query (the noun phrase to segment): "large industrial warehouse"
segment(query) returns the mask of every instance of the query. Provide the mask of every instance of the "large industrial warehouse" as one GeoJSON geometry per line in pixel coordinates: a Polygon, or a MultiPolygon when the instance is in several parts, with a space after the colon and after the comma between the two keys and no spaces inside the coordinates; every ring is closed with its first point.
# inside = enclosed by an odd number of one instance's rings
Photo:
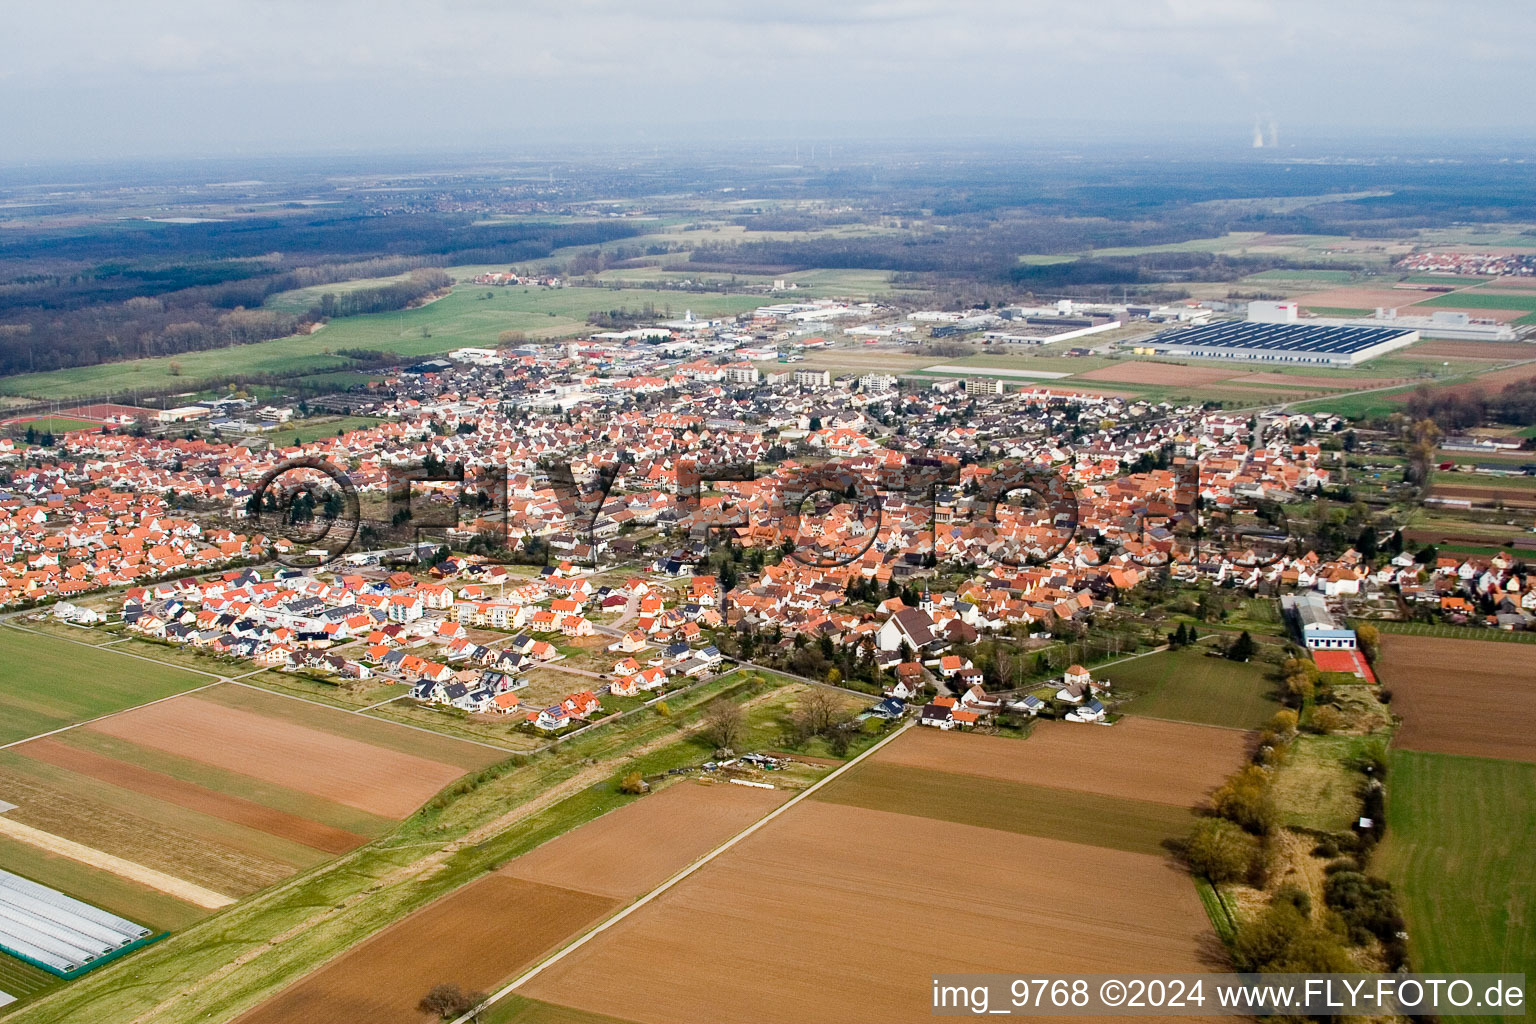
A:
{"type": "Polygon", "coordinates": [[[149,929],[16,875],[0,870],[0,949],[38,966],[58,976],[69,976],[108,955],[152,935],[149,929]]]}
{"type": "Polygon", "coordinates": [[[1196,327],[1164,331],[1137,345],[1137,349],[1150,348],[1156,355],[1348,367],[1356,365],[1419,341],[1419,331],[1405,329],[1240,321],[1219,321],[1196,327]]]}

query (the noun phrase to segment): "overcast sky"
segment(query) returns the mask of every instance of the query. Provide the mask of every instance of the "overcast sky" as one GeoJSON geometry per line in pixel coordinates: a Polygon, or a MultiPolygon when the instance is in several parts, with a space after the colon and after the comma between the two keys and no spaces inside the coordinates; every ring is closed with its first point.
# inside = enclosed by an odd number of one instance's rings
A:
{"type": "Polygon", "coordinates": [[[1502,135],[1525,145],[1536,127],[1531,46],[1536,17],[1533,0],[1390,0],[759,0],[742,4],[707,0],[366,0],[150,0],[98,2],[6,0],[0,12],[0,163],[119,157],[367,151],[518,151],[570,140],[685,144],[702,136],[809,138],[859,130],[873,137],[930,137],[997,132],[1014,136],[1039,124],[1079,123],[1084,135],[1202,135],[1217,143],[1246,146],[1256,117],[1275,118],[1283,144],[1354,133],[1428,139],[1448,133],[1502,135]]]}

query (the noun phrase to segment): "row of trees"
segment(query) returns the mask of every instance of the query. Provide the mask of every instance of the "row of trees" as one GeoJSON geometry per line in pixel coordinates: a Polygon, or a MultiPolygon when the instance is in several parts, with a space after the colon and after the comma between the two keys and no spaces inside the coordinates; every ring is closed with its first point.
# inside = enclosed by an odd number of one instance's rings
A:
{"type": "Polygon", "coordinates": [[[359,289],[340,293],[325,292],[308,314],[313,318],[335,318],[404,309],[421,299],[448,288],[452,283],[452,278],[445,272],[435,269],[413,270],[406,280],[376,287],[359,289]]]}
{"type": "Polygon", "coordinates": [[[1510,383],[1491,396],[1480,387],[1431,389],[1428,385],[1419,386],[1405,401],[1405,411],[1417,419],[1431,419],[1449,429],[1460,430],[1492,421],[1521,426],[1536,424],[1536,378],[1510,383]]]}

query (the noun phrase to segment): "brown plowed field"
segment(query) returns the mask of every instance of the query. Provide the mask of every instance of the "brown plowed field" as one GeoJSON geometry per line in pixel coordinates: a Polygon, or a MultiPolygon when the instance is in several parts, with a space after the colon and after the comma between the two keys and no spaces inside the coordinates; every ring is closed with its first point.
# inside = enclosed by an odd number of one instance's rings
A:
{"type": "Polygon", "coordinates": [[[1249,735],[1237,730],[1145,719],[1127,719],[1109,727],[1040,721],[1027,741],[970,734],[953,734],[915,727],[874,755],[876,761],[1189,807],[1197,805],[1245,760],[1249,735]]]}
{"type": "Polygon", "coordinates": [[[388,817],[402,819],[464,772],[457,767],[378,747],[343,736],[227,707],[194,697],[183,697],[140,708],[90,725],[89,729],[388,817]]]}
{"type": "Polygon", "coordinates": [[[1129,362],[1124,364],[1108,366],[1074,375],[1074,380],[1088,380],[1159,385],[1196,385],[1229,379],[1235,375],[1234,370],[1224,367],[1176,365],[1150,362],[1129,362]]]}
{"type": "Polygon", "coordinates": [[[1190,879],[1168,858],[1110,850],[869,809],[807,801],[524,985],[520,995],[651,1024],[846,1024],[850,1021],[931,1021],[931,973],[971,971],[1207,971],[1217,969],[1218,946],[1190,879]]]}
{"type": "Polygon", "coordinates": [[[1536,762],[1536,656],[1523,644],[1382,633],[1382,654],[1376,666],[1376,675],[1392,694],[1391,710],[1404,721],[1394,740],[1403,749],[1536,762]]]}
{"type": "Polygon", "coordinates": [[[1374,310],[1379,307],[1402,309],[1418,302],[1444,295],[1445,293],[1421,290],[1399,289],[1379,289],[1352,287],[1339,287],[1303,294],[1293,299],[1301,307],[1314,307],[1374,310]]]}
{"type": "Polygon", "coordinates": [[[1536,345],[1522,342],[1477,342],[1442,340],[1419,343],[1404,352],[1408,355],[1450,358],[1482,358],[1500,360],[1511,360],[1536,358],[1536,345]]]}
{"type": "Polygon", "coordinates": [[[1485,484],[1465,484],[1447,485],[1436,483],[1431,487],[1431,494],[1435,496],[1472,499],[1474,504],[1491,505],[1496,501],[1502,501],[1505,505],[1536,506],[1536,489],[1507,486],[1491,481],[1485,484]]]}
{"type": "Polygon", "coordinates": [[[1423,307],[1413,311],[1414,315],[1420,314],[1427,310],[1431,311],[1443,309],[1451,309],[1468,313],[1477,318],[1492,320],[1501,323],[1505,323],[1528,315],[1531,311],[1527,309],[1506,309],[1473,307],[1469,306],[1461,307],[1438,305],[1434,307],[1423,307]]]}
{"type": "MultiPolygon", "coordinates": [[[[1487,395],[1493,394],[1509,384],[1529,379],[1536,378],[1536,363],[1509,367],[1480,375],[1466,382],[1444,387],[1432,387],[1433,392],[1437,395],[1481,393],[1487,395]]],[[[1406,391],[1401,394],[1389,396],[1389,400],[1396,403],[1405,402],[1413,395],[1414,391],[1406,391]]]]}
{"type": "MultiPolygon", "coordinates": [[[[416,1009],[417,1003],[436,984],[452,981],[468,991],[489,990],[613,909],[615,900],[493,873],[410,915],[238,1018],[240,1024],[421,1024],[427,1018],[416,1009]]],[[[649,975],[639,960],[630,969],[649,975]]]]}
{"type": "Polygon", "coordinates": [[[500,872],[517,878],[619,898],[633,898],[649,891],[784,802],[791,794],[782,790],[765,790],[722,783],[711,785],[690,782],[678,784],[609,813],[510,862],[500,872]]]}
{"type": "Polygon", "coordinates": [[[143,794],[157,798],[228,821],[291,840],[325,852],[340,855],[368,841],[366,837],[177,779],[116,759],[43,738],[14,749],[18,753],[143,794]]]}
{"type": "Polygon", "coordinates": [[[1232,378],[1229,383],[1234,385],[1251,384],[1317,389],[1353,390],[1387,386],[1408,382],[1408,378],[1348,377],[1315,377],[1270,372],[1249,374],[1232,378]]]}

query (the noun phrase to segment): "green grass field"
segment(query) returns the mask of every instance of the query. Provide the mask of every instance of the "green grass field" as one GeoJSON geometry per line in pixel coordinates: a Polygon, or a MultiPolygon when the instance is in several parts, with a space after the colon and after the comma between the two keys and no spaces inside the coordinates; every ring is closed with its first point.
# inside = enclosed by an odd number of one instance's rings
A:
{"type": "Polygon", "coordinates": [[[1426,274],[1418,274],[1405,277],[1403,281],[1407,283],[1436,285],[1467,286],[1485,282],[1492,279],[1484,277],[1426,274]]]}
{"type": "Polygon", "coordinates": [[[1249,275],[1243,278],[1243,282],[1282,282],[1287,281],[1308,282],[1347,283],[1359,276],[1355,272],[1342,270],[1290,269],[1281,268],[1249,275]]]}
{"type": "Polygon", "coordinates": [[[0,743],[8,743],[189,690],[213,680],[177,668],[121,656],[110,649],[96,649],[59,638],[28,633],[12,628],[0,628],[0,743]]]}
{"type": "Polygon", "coordinates": [[[813,799],[1132,852],[1162,854],[1165,840],[1184,837],[1194,821],[1192,809],[1122,798],[888,764],[866,762],[816,794],[813,799]]]}
{"type": "Polygon", "coordinates": [[[292,383],[298,386],[319,388],[331,390],[343,390],[356,386],[362,386],[384,379],[384,374],[347,370],[339,370],[319,373],[293,378],[292,383]]]}
{"type": "Polygon", "coordinates": [[[99,431],[102,425],[95,422],[60,416],[49,416],[15,424],[13,429],[18,436],[23,435],[29,427],[35,429],[39,434],[44,433],[60,434],[68,431],[85,430],[99,431]]]}
{"type": "MultiPolygon", "coordinates": [[[[1536,802],[1536,764],[1395,750],[1388,782],[1388,833],[1372,865],[1398,888],[1409,929],[1414,966],[1417,971],[1520,972],[1536,976],[1536,802]]],[[[1499,1018],[1464,1016],[1457,1020],[1495,1020],[1499,1018]]]]}
{"type": "Polygon", "coordinates": [[[1365,777],[1353,767],[1352,760],[1378,740],[1359,736],[1323,736],[1304,733],[1298,736],[1275,778],[1274,795],[1281,823],[1288,826],[1331,832],[1347,832],[1357,819],[1360,803],[1356,792],[1365,777]]]}
{"type": "Polygon", "coordinates": [[[1477,289],[1442,295],[1416,303],[1414,307],[1447,307],[1471,309],[1494,309],[1536,311],[1536,294],[1530,294],[1501,290],[1489,290],[1477,289]]]}
{"type": "Polygon", "coordinates": [[[1528,644],[1536,643],[1536,633],[1525,631],[1509,631],[1460,626],[1448,624],[1386,621],[1373,621],[1380,632],[1462,639],[1481,640],[1528,644]]]}
{"type": "Polygon", "coordinates": [[[283,444],[290,442],[295,435],[309,442],[319,438],[337,436],[338,432],[343,433],[375,427],[388,421],[377,417],[355,416],[318,416],[305,419],[295,419],[267,435],[274,439],[274,443],[283,444]]]}
{"type": "Polygon", "coordinates": [[[386,277],[357,279],[290,290],[269,296],[263,304],[267,308],[298,314],[306,313],[319,302],[322,296],[327,293],[339,295],[405,281],[410,277],[409,272],[386,277]]]}
{"type": "Polygon", "coordinates": [[[1375,310],[1351,307],[1308,306],[1304,307],[1314,315],[1330,317],[1364,317],[1372,315],[1375,310]]]}
{"type": "Polygon", "coordinates": [[[1295,403],[1293,409],[1298,412],[1320,412],[1329,413],[1353,419],[1363,419],[1386,416],[1402,409],[1402,397],[1413,391],[1416,385],[1405,386],[1358,394],[1314,399],[1295,403]]]}
{"type": "Polygon", "coordinates": [[[314,334],[191,353],[10,377],[0,383],[0,393],[56,398],[96,395],[130,396],[134,391],[192,390],[240,375],[321,373],[351,366],[336,350],[354,348],[386,351],[409,359],[438,354],[466,346],[494,346],[502,330],[521,330],[533,339],[574,336],[592,329],[584,320],[592,312],[653,306],[658,316],[681,316],[686,308],[703,317],[738,314],[764,304],[765,297],[716,293],[695,294],[649,289],[555,289],[489,288],[462,285],[444,298],[414,309],[338,319],[314,334]]]}
{"type": "Polygon", "coordinates": [[[1132,715],[1141,715],[1193,723],[1251,729],[1264,725],[1280,707],[1274,695],[1275,685],[1267,676],[1268,665],[1259,662],[1241,663],[1206,655],[1202,649],[1190,648],[1157,653],[1116,663],[1094,673],[1112,682],[1117,697],[1123,691],[1135,692],[1136,696],[1116,710],[1132,715]]]}

